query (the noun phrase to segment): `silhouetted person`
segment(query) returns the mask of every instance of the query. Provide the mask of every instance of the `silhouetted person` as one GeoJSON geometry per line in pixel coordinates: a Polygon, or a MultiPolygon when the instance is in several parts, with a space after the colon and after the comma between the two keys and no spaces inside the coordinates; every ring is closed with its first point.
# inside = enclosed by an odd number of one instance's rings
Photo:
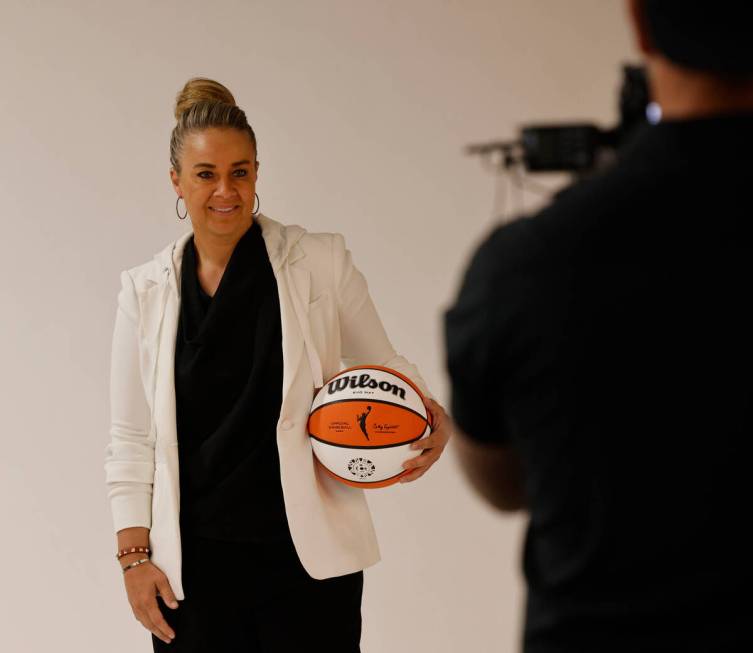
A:
{"type": "Polygon", "coordinates": [[[370,440],[367,432],[366,424],[366,420],[371,411],[371,406],[367,406],[367,410],[362,413],[357,415],[357,419],[360,427],[367,440],[370,440]]]}
{"type": "Polygon", "coordinates": [[[503,510],[527,509],[529,516],[523,563],[528,588],[524,640],[525,652],[701,651],[710,653],[751,650],[751,547],[747,529],[751,516],[751,449],[753,398],[753,239],[753,48],[750,44],[750,2],[633,1],[628,3],[639,44],[647,63],[654,100],[662,107],[662,121],[642,129],[621,153],[618,165],[566,191],[538,215],[495,229],[473,256],[455,306],[445,315],[453,413],[461,433],[456,439],[458,454],[472,484],[490,503],[503,510]]]}

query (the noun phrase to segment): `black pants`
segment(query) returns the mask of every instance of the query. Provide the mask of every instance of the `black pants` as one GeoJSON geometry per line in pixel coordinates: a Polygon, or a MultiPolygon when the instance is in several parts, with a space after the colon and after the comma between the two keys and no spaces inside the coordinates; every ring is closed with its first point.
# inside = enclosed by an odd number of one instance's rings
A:
{"type": "Polygon", "coordinates": [[[175,639],[169,644],[152,635],[154,652],[207,653],[282,653],[310,650],[325,650],[329,653],[358,653],[360,649],[363,572],[322,580],[312,579],[302,566],[291,541],[259,544],[225,542],[195,537],[184,537],[182,544],[182,575],[185,597],[174,610],[166,606],[161,597],[157,596],[158,606],[175,633],[175,639]]]}

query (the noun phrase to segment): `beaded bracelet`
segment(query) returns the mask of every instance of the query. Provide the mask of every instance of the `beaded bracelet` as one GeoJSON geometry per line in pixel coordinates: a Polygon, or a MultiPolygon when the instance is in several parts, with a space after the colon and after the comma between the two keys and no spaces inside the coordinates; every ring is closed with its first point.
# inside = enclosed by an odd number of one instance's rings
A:
{"type": "Polygon", "coordinates": [[[148,546],[136,546],[122,549],[115,555],[118,560],[122,557],[131,553],[137,552],[142,553],[146,553],[148,554],[152,552],[148,546]]]}
{"type": "Polygon", "coordinates": [[[131,568],[142,564],[146,562],[150,562],[149,558],[143,558],[139,560],[129,564],[122,568],[124,574],[125,572],[131,568]]]}

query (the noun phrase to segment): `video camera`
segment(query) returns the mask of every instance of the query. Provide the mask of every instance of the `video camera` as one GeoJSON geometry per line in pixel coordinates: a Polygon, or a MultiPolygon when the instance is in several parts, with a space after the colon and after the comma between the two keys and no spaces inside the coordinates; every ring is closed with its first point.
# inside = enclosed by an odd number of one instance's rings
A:
{"type": "Polygon", "coordinates": [[[571,172],[578,176],[584,176],[607,165],[614,160],[617,151],[628,139],[636,127],[647,122],[657,107],[651,104],[645,68],[641,66],[624,65],[619,102],[620,121],[616,127],[604,130],[590,123],[550,124],[531,124],[522,126],[519,141],[500,141],[471,145],[466,148],[468,154],[489,154],[501,151],[502,157],[501,162],[505,169],[523,166],[528,173],[551,172],[571,172]]]}

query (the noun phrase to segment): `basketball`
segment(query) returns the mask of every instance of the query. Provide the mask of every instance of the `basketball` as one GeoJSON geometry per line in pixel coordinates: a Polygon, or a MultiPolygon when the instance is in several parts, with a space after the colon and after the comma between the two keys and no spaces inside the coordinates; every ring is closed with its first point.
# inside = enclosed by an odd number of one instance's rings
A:
{"type": "Polygon", "coordinates": [[[369,489],[384,487],[398,482],[401,476],[410,472],[402,467],[403,462],[420,454],[421,450],[410,449],[410,444],[431,434],[431,417],[421,392],[407,377],[392,369],[376,366],[359,366],[343,370],[324,384],[313,400],[308,423],[308,429],[314,454],[329,475],[350,486],[369,489]]]}

